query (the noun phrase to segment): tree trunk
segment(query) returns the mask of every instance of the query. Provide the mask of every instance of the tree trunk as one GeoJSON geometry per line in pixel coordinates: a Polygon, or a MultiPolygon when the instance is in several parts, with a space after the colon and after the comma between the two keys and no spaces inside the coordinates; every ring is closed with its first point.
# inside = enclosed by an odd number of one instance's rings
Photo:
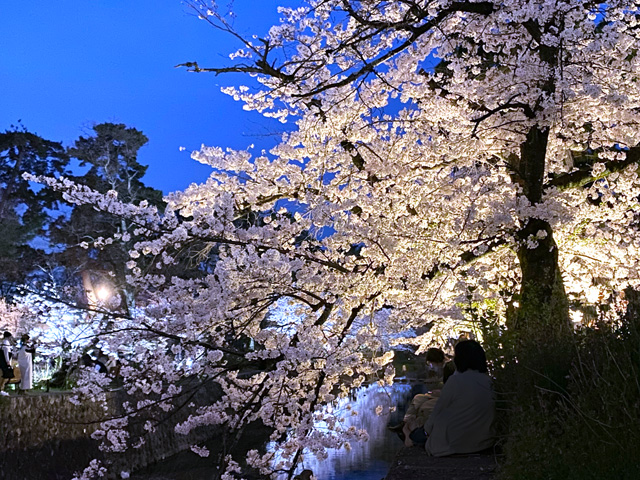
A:
{"type": "MultiPolygon", "coordinates": [[[[520,263],[522,278],[518,309],[509,321],[509,328],[517,331],[521,339],[538,343],[536,340],[547,342],[564,337],[571,331],[568,312],[568,303],[558,263],[558,249],[553,237],[553,230],[547,221],[536,218],[529,218],[518,233],[519,242],[517,252],[520,263]]],[[[547,144],[549,132],[548,128],[541,128],[536,126],[529,130],[526,140],[521,146],[520,158],[515,166],[515,172],[524,194],[531,204],[539,203],[542,198],[547,144]]]]}

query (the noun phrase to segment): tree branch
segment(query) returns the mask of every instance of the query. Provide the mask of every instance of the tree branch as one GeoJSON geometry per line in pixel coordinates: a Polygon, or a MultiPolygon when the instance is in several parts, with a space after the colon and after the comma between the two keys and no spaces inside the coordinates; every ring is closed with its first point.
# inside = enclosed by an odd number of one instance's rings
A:
{"type": "MultiPolygon", "coordinates": [[[[388,29],[404,30],[411,33],[410,37],[399,45],[367,63],[363,62],[362,66],[340,80],[334,82],[322,84],[307,92],[293,94],[292,97],[303,98],[312,97],[327,90],[347,85],[358,78],[374,72],[376,67],[409,47],[421,36],[438,25],[451,15],[458,12],[463,12],[488,16],[495,11],[494,3],[489,1],[477,2],[464,2],[454,2],[447,8],[439,12],[431,19],[417,26],[412,25],[425,19],[428,11],[421,9],[411,9],[410,14],[414,17],[411,22],[406,18],[399,22],[372,21],[365,18],[353,9],[349,2],[343,2],[345,12],[363,26],[376,29],[366,37],[374,36],[388,29]]],[[[192,72],[232,73],[244,73],[261,74],[280,79],[284,84],[292,84],[301,80],[298,75],[284,73],[285,64],[278,67],[269,62],[268,56],[271,51],[267,40],[259,39],[265,44],[265,48],[261,51],[238,35],[218,16],[217,19],[222,22],[222,26],[213,25],[217,28],[228,31],[238,38],[256,54],[260,57],[253,66],[244,64],[240,64],[229,67],[211,68],[200,67],[196,62],[187,62],[176,66],[190,68],[192,72]]],[[[348,44],[354,44],[363,41],[363,37],[358,37],[348,44]]],[[[344,47],[344,44],[333,50],[334,53],[344,47]]]]}
{"type": "Polygon", "coordinates": [[[545,184],[543,188],[546,190],[554,187],[560,190],[564,190],[581,187],[589,183],[608,176],[613,173],[621,171],[630,165],[636,164],[640,164],[640,147],[636,146],[631,148],[627,151],[626,159],[621,161],[617,160],[604,161],[605,169],[603,173],[596,177],[592,175],[591,168],[582,169],[572,172],[562,174],[554,178],[545,184]]]}
{"type": "Polygon", "coordinates": [[[432,280],[444,270],[454,270],[470,263],[494,251],[499,247],[507,244],[507,240],[503,238],[496,238],[487,245],[487,249],[482,252],[477,251],[477,246],[474,250],[466,251],[459,255],[459,259],[455,264],[443,263],[437,263],[427,272],[423,274],[421,278],[424,280],[432,280]]]}

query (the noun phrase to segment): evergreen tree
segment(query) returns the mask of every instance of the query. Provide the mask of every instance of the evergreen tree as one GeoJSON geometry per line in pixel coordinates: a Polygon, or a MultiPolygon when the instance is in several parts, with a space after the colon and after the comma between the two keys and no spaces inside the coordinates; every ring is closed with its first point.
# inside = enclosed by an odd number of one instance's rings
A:
{"type": "MultiPolygon", "coordinates": [[[[104,212],[96,211],[92,205],[77,205],[68,218],[60,219],[56,224],[56,239],[67,245],[62,261],[66,264],[80,269],[89,302],[97,300],[101,287],[113,289],[121,296],[121,306],[127,311],[133,305],[135,292],[125,286],[125,265],[129,258],[131,226],[127,221],[104,212]],[[118,240],[103,244],[101,239],[114,237],[118,240]]],[[[70,178],[101,193],[116,192],[119,199],[138,205],[143,201],[163,209],[162,192],[146,185],[141,180],[148,167],[140,164],[137,159],[138,152],[149,140],[141,131],[123,124],[102,123],[93,126],[93,135],[85,137],[81,136],[68,151],[69,156],[78,159],[81,167],[90,167],[86,173],[70,178]]]]}
{"type": "Polygon", "coordinates": [[[69,160],[67,153],[61,143],[47,140],[26,130],[24,126],[18,125],[0,134],[0,282],[4,295],[14,285],[22,281],[48,254],[46,250],[49,223],[53,220],[51,212],[57,208],[59,196],[49,189],[38,187],[22,177],[25,172],[36,175],[57,176],[66,173],[69,160]]]}

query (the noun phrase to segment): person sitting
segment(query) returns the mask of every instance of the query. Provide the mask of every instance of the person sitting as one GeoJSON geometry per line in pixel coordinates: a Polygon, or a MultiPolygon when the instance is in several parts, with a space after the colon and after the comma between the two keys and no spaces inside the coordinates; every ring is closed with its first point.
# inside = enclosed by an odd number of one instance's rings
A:
{"type": "Polygon", "coordinates": [[[438,398],[443,384],[443,375],[446,358],[444,352],[439,348],[428,348],[426,355],[426,377],[422,392],[414,395],[401,423],[395,426],[387,427],[392,431],[396,432],[401,440],[408,446],[413,446],[414,442],[410,438],[411,432],[416,429],[421,429],[430,413],[433,409],[438,398]]]}
{"type": "MultiPolygon", "coordinates": [[[[402,438],[406,446],[410,447],[414,446],[416,442],[414,442],[415,435],[412,436],[412,433],[423,429],[423,426],[434,408],[440,395],[441,390],[435,390],[427,393],[415,395],[412,400],[403,419],[401,440],[402,438]]],[[[424,443],[423,439],[417,438],[417,443],[424,443]]]]}
{"type": "Polygon", "coordinates": [[[445,355],[442,349],[432,347],[427,350],[426,355],[426,379],[425,384],[429,389],[442,387],[443,371],[446,359],[445,355]]]}
{"type": "Polygon", "coordinates": [[[495,414],[495,401],[491,380],[487,374],[486,355],[480,344],[472,339],[458,342],[454,350],[454,361],[456,368],[456,374],[451,376],[444,386],[433,410],[425,422],[423,433],[415,430],[410,434],[414,441],[425,437],[425,448],[428,454],[435,456],[475,453],[491,447],[494,443],[493,423],[495,414]]]}
{"type": "Polygon", "coordinates": [[[107,374],[108,370],[104,363],[98,360],[94,360],[89,353],[84,353],[81,358],[81,364],[82,366],[90,369],[102,374],[107,374]]]}

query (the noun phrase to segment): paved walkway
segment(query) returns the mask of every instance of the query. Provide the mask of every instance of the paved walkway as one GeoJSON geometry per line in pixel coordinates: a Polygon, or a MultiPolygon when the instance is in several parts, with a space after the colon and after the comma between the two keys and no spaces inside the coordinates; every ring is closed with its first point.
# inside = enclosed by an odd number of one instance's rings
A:
{"type": "Polygon", "coordinates": [[[421,447],[404,448],[398,454],[385,480],[494,480],[497,466],[496,456],[492,455],[464,455],[448,457],[432,457],[427,455],[421,447]]]}

